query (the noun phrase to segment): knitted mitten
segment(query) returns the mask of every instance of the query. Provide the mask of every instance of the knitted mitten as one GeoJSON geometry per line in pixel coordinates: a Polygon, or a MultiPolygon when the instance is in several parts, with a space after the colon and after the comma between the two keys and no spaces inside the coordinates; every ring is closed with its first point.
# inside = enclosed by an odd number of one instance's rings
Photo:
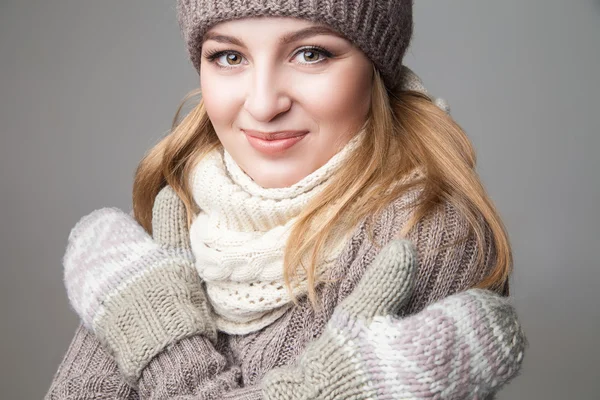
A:
{"type": "Polygon", "coordinates": [[[97,210],[82,218],[71,231],[63,260],[65,285],[70,302],[86,327],[92,331],[114,357],[125,378],[134,386],[147,363],[167,346],[181,339],[197,334],[203,334],[215,342],[217,334],[201,281],[195,269],[183,215],[178,208],[181,204],[169,186],[156,197],[153,210],[153,231],[156,241],[129,215],[116,208],[105,208],[97,210]]]}
{"type": "Polygon", "coordinates": [[[262,383],[264,397],[269,400],[276,399],[451,399],[484,398],[515,377],[520,368],[526,343],[526,339],[517,321],[515,311],[505,298],[486,290],[473,289],[450,296],[426,308],[417,314],[401,319],[394,316],[399,307],[409,298],[414,277],[416,254],[412,243],[406,240],[393,240],[378,255],[353,292],[337,306],[322,335],[308,346],[295,365],[276,368],[267,373],[262,383]]]}

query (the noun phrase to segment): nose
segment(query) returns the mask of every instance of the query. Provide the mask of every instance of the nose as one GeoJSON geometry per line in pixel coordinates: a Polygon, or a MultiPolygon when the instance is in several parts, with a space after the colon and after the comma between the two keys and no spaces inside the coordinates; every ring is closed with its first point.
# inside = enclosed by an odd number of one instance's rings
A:
{"type": "Polygon", "coordinates": [[[244,105],[245,110],[258,122],[268,122],[274,119],[279,115],[289,110],[292,104],[292,100],[288,92],[289,86],[289,82],[285,82],[285,79],[272,68],[259,68],[254,69],[249,79],[246,99],[244,105]]]}

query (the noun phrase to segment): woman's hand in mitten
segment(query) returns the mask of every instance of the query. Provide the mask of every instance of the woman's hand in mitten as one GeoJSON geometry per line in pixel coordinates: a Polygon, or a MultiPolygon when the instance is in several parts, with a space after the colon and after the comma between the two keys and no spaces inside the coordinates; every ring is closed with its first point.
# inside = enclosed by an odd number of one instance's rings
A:
{"type": "Polygon", "coordinates": [[[408,240],[394,240],[379,253],[353,292],[337,306],[322,335],[315,341],[309,344],[295,365],[277,368],[268,372],[263,380],[264,399],[373,399],[380,398],[427,399],[455,399],[479,398],[495,392],[517,374],[521,365],[526,339],[518,323],[515,311],[506,299],[486,290],[472,289],[449,297],[429,306],[417,314],[401,319],[394,315],[411,295],[416,266],[416,251],[408,240]]]}
{"type": "Polygon", "coordinates": [[[170,220],[169,207],[170,192],[164,190],[157,197],[153,211],[154,234],[156,241],[129,215],[116,208],[105,208],[97,210],[82,218],[71,231],[63,260],[65,285],[70,302],[84,324],[110,351],[126,379],[132,383],[136,382],[146,364],[165,347],[183,338],[196,334],[202,334],[216,341],[216,331],[199,277],[194,267],[191,252],[184,246],[179,246],[181,235],[179,221],[170,220]]]}

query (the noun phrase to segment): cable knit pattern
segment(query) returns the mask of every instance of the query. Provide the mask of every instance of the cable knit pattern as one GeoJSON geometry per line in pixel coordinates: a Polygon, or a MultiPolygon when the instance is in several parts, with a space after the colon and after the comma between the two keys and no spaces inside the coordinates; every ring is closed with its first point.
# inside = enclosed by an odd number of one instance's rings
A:
{"type": "MultiPolygon", "coordinates": [[[[199,274],[206,283],[207,294],[217,315],[216,320],[218,329],[231,334],[243,334],[258,330],[270,324],[288,310],[293,301],[284,286],[283,275],[284,248],[292,227],[300,213],[313,198],[324,189],[327,181],[358,145],[364,136],[364,127],[338,152],[322,166],[292,186],[284,188],[263,188],[251,179],[237,164],[225,149],[217,149],[204,157],[195,167],[190,178],[193,197],[201,210],[195,217],[190,228],[190,238],[199,274]]],[[[317,272],[322,273],[334,262],[352,231],[347,227],[338,226],[326,246],[327,254],[318,266],[317,272]]],[[[298,280],[293,287],[296,296],[308,292],[306,277],[301,269],[298,280]]],[[[309,258],[305,257],[305,265],[309,264],[309,258]]]]}

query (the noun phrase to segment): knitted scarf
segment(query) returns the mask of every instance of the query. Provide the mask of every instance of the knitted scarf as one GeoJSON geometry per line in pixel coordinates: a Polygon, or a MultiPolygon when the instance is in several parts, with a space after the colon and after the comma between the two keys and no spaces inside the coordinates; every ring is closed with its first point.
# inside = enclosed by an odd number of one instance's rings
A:
{"type": "MultiPolygon", "coordinates": [[[[225,149],[220,147],[205,155],[193,169],[190,178],[193,198],[201,210],[194,218],[190,230],[191,247],[196,259],[196,267],[206,286],[206,292],[215,312],[215,318],[218,329],[229,334],[241,335],[260,330],[282,316],[294,303],[284,285],[283,274],[284,248],[292,227],[301,211],[323,189],[330,178],[361,141],[365,127],[325,164],[292,186],[283,188],[263,188],[244,172],[225,149]]],[[[324,248],[327,252],[317,265],[317,274],[324,272],[336,259],[352,231],[337,226],[324,248]]],[[[309,290],[303,269],[299,268],[298,278],[294,280],[292,288],[295,296],[304,294],[309,290]]],[[[307,257],[303,265],[309,265],[307,257]]]]}

